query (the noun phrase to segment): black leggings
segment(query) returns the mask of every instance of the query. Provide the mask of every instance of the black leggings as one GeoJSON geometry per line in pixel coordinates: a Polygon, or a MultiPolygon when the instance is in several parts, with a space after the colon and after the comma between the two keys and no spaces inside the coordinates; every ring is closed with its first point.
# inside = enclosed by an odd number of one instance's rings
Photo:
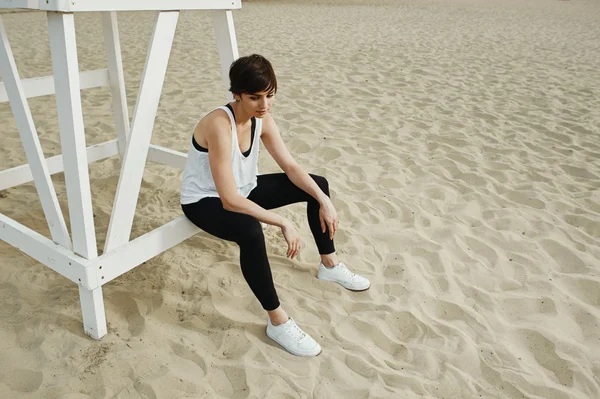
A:
{"type": "MultiPolygon", "coordinates": [[[[265,310],[275,310],[280,304],[274,285],[267,255],[264,237],[261,224],[255,217],[245,214],[225,210],[219,197],[207,197],[195,203],[182,205],[183,212],[194,224],[206,232],[217,237],[230,241],[236,242],[240,248],[240,262],[242,273],[251,289],[265,310]]],[[[272,209],[299,202],[307,202],[307,213],[309,225],[320,254],[330,254],[335,252],[334,242],[329,237],[328,231],[322,232],[319,215],[320,205],[315,199],[301,189],[294,185],[284,173],[258,175],[257,187],[249,194],[248,199],[266,209],[272,209]]],[[[310,174],[325,194],[329,196],[329,189],[327,180],[323,177],[310,174]]]]}

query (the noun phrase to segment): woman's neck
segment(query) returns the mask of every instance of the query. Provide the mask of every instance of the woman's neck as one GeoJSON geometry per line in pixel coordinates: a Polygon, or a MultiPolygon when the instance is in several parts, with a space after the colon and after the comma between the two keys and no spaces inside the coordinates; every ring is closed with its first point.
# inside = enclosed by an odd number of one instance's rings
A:
{"type": "Polygon", "coordinates": [[[234,111],[235,116],[236,124],[240,125],[244,125],[251,119],[251,115],[245,112],[243,108],[239,102],[235,101],[231,103],[230,103],[234,111]]]}

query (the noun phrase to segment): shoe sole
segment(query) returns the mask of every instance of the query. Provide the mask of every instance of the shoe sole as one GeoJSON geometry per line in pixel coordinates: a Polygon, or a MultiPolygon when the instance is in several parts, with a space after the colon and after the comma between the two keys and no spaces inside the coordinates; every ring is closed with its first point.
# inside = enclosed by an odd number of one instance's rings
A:
{"type": "Polygon", "coordinates": [[[350,291],[355,292],[362,292],[368,290],[370,287],[370,283],[369,286],[363,289],[353,289],[345,287],[345,286],[338,282],[337,281],[324,279],[318,277],[316,278],[322,281],[332,282],[336,283],[342,287],[350,291]]]}
{"type": "Polygon", "coordinates": [[[314,357],[319,356],[322,352],[323,351],[321,347],[321,350],[315,355],[308,355],[298,354],[291,351],[285,348],[286,347],[275,338],[269,335],[268,331],[267,330],[265,331],[267,336],[279,345],[285,350],[289,353],[296,356],[301,357],[314,357]]]}
{"type": "Polygon", "coordinates": [[[353,289],[347,288],[340,284],[341,286],[350,291],[355,292],[362,292],[368,290],[369,290],[370,286],[366,287],[368,288],[362,289],[353,289]]]}

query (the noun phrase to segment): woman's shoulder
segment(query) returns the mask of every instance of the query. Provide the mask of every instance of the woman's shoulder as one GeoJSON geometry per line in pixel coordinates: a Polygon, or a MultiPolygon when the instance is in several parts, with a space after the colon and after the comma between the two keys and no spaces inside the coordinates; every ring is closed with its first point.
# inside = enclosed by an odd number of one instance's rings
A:
{"type": "Polygon", "coordinates": [[[231,122],[229,118],[228,113],[222,108],[216,108],[203,117],[197,124],[194,131],[194,135],[198,136],[198,134],[202,136],[209,132],[227,130],[231,131],[231,122]]]}

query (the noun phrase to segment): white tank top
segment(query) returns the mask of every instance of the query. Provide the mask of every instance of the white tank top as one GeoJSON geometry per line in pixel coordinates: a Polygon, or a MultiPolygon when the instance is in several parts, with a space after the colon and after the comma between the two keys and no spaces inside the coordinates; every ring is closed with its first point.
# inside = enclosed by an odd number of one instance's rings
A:
{"type": "MultiPolygon", "coordinates": [[[[194,146],[191,141],[185,166],[182,181],[180,202],[183,204],[189,204],[194,203],[206,197],[219,197],[214,181],[209,163],[208,152],[204,152],[197,150],[194,146]]],[[[255,134],[251,146],[250,154],[246,158],[242,153],[239,148],[236,124],[233,113],[225,106],[216,108],[226,111],[230,119],[232,127],[232,168],[238,193],[243,197],[247,197],[257,184],[259,145],[260,138],[262,131],[262,119],[256,118],[255,134]]]]}

